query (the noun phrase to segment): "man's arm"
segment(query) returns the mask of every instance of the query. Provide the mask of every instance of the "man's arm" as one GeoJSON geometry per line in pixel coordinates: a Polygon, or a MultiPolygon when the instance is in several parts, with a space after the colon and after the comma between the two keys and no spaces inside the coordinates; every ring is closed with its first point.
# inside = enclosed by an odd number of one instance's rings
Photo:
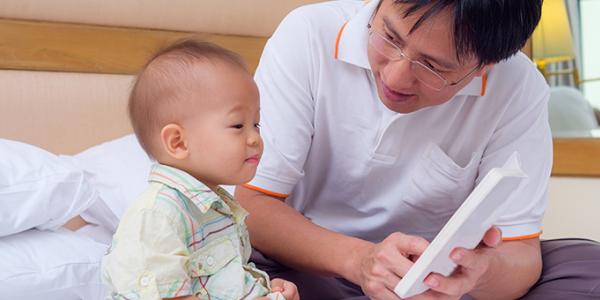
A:
{"type": "Polygon", "coordinates": [[[537,280],[541,272],[542,265],[539,239],[535,238],[524,240],[504,242],[498,246],[494,246],[501,242],[499,230],[495,235],[491,229],[486,235],[482,246],[474,250],[456,249],[451,253],[451,257],[460,267],[459,271],[446,278],[438,274],[433,274],[427,277],[425,282],[432,290],[424,295],[427,300],[429,295],[433,298],[440,294],[459,297],[466,293],[477,299],[515,299],[524,295],[537,280]],[[483,246],[486,244],[492,247],[483,246]],[[455,255],[460,256],[459,260],[455,255]]]}
{"type": "Polygon", "coordinates": [[[250,214],[246,221],[250,234],[252,245],[260,251],[282,263],[296,269],[330,275],[340,276],[348,278],[355,264],[348,260],[349,253],[362,253],[358,250],[370,247],[372,243],[358,239],[346,236],[323,228],[313,223],[297,211],[283,202],[281,198],[274,197],[238,185],[235,192],[235,197],[250,214]]]}
{"type": "Polygon", "coordinates": [[[505,242],[496,248],[490,249],[491,248],[482,249],[483,254],[492,256],[488,270],[483,275],[475,288],[470,295],[477,299],[515,299],[523,296],[538,279],[541,273],[542,265],[540,242],[538,238],[531,239],[505,242]]]}
{"type": "Polygon", "coordinates": [[[327,230],[313,223],[280,199],[238,185],[235,196],[242,206],[250,212],[247,222],[253,246],[265,254],[294,269],[342,277],[360,286],[369,298],[379,300],[397,300],[398,298],[393,292],[394,287],[413,264],[408,257],[422,254],[428,244],[425,239],[400,233],[393,233],[380,243],[376,244],[327,230]]]}
{"type": "MultiPolygon", "coordinates": [[[[267,255],[295,269],[343,277],[361,286],[367,295],[374,299],[398,299],[391,291],[411,266],[406,257],[399,257],[398,253],[421,255],[428,243],[421,239],[400,234],[392,234],[380,244],[375,244],[327,230],[313,223],[280,199],[238,185],[235,194],[236,198],[250,213],[247,222],[253,246],[267,255]]],[[[481,299],[513,299],[525,294],[538,278],[541,271],[541,256],[538,238],[506,242],[494,248],[501,241],[498,229],[489,231],[484,239],[490,247],[485,246],[474,250],[459,249],[453,252],[462,254],[462,259],[455,261],[464,271],[446,278],[441,276],[429,276],[438,280],[438,285],[424,295],[424,299],[450,296],[455,295],[459,297],[466,293],[481,299]]]]}

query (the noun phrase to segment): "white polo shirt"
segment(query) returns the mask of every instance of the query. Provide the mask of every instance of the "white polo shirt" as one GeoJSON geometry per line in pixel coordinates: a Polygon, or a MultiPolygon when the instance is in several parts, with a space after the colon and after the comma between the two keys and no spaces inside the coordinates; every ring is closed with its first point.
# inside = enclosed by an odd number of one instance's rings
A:
{"type": "Polygon", "coordinates": [[[407,114],[401,114],[388,110],[380,101],[367,57],[368,22],[379,1],[334,1],[297,8],[287,16],[267,43],[255,76],[261,94],[262,134],[265,144],[265,151],[256,176],[248,187],[274,195],[287,197],[286,202],[317,224],[334,231],[376,242],[397,231],[432,239],[485,174],[492,168],[501,166],[513,151],[519,151],[523,168],[529,177],[528,184],[519,191],[517,198],[498,223],[506,240],[538,236],[541,230],[541,220],[546,204],[546,193],[552,158],[551,135],[547,119],[548,86],[526,56],[520,53],[494,66],[488,75],[487,84],[480,78],[476,78],[446,103],[407,114]]]}

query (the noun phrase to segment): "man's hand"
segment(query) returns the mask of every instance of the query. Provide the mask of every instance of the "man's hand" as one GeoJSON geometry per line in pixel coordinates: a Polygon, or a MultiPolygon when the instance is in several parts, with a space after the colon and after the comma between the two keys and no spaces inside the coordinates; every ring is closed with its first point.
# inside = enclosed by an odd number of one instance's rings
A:
{"type": "Polygon", "coordinates": [[[422,254],[429,244],[424,238],[397,233],[393,233],[380,243],[376,244],[371,244],[370,247],[366,247],[359,252],[357,261],[360,265],[357,269],[359,272],[353,281],[361,286],[362,290],[370,299],[379,300],[396,300],[400,298],[392,291],[396,285],[412,265],[416,257],[422,254]]]}
{"type": "Polygon", "coordinates": [[[449,277],[445,277],[439,274],[433,273],[426,277],[425,284],[430,287],[429,291],[411,298],[416,300],[427,299],[459,299],[464,295],[469,293],[479,285],[487,281],[490,275],[488,272],[490,266],[498,254],[493,248],[499,246],[502,242],[500,230],[495,227],[491,227],[486,233],[479,247],[472,250],[468,250],[463,248],[456,248],[450,253],[450,258],[458,265],[456,269],[449,277]]]}
{"type": "MultiPolygon", "coordinates": [[[[424,252],[429,243],[422,238],[395,232],[379,244],[375,244],[363,252],[362,256],[358,283],[366,295],[375,300],[400,299],[393,291],[397,284],[408,271],[418,256],[424,252]]],[[[501,244],[501,232],[493,226],[485,235],[480,246],[472,250],[460,248],[454,249],[451,254],[451,258],[458,266],[456,271],[450,277],[445,277],[439,274],[430,274],[424,282],[432,289],[424,293],[410,298],[415,300],[428,299],[458,299],[471,291],[480,283],[486,280],[488,268],[494,258],[495,252],[491,249],[501,244]]]]}

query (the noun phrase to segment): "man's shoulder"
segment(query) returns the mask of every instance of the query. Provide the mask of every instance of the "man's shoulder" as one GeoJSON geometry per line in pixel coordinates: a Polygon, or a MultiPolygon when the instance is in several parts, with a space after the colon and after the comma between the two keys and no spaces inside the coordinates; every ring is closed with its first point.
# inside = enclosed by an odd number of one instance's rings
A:
{"type": "Polygon", "coordinates": [[[344,16],[350,17],[354,15],[363,7],[364,7],[365,1],[349,0],[338,0],[334,1],[330,1],[308,4],[299,7],[293,10],[290,14],[302,14],[320,19],[324,16],[329,16],[330,18],[332,13],[338,16],[344,16]]]}
{"type": "Polygon", "coordinates": [[[283,21],[283,23],[296,22],[304,22],[309,26],[308,28],[315,30],[325,30],[333,28],[337,30],[341,24],[343,24],[355,15],[364,5],[364,1],[350,0],[337,0],[304,5],[293,10],[287,15],[283,21]]]}
{"type": "Polygon", "coordinates": [[[493,66],[494,80],[501,81],[499,85],[495,85],[499,88],[507,88],[514,89],[519,86],[522,86],[530,88],[538,88],[541,90],[547,90],[547,85],[545,79],[537,69],[534,63],[522,52],[518,52],[518,53],[507,59],[500,62],[493,66]]]}
{"type": "Polygon", "coordinates": [[[293,10],[283,19],[267,42],[255,78],[259,81],[262,73],[271,71],[271,67],[283,68],[297,74],[313,74],[311,70],[319,70],[315,66],[332,60],[334,51],[337,38],[344,24],[354,16],[364,5],[363,1],[349,0],[343,0],[304,5],[293,10]]]}

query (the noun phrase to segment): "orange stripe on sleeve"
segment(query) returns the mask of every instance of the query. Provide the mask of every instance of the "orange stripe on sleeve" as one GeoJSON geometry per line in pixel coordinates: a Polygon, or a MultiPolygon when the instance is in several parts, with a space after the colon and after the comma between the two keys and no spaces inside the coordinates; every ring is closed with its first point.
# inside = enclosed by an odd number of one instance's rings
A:
{"type": "Polygon", "coordinates": [[[276,197],[281,198],[286,198],[290,195],[270,191],[259,187],[248,184],[244,184],[243,186],[249,189],[257,191],[263,193],[267,195],[276,197]]]}
{"type": "Polygon", "coordinates": [[[542,233],[544,231],[540,231],[540,232],[527,235],[512,237],[503,238],[502,240],[505,241],[513,241],[529,239],[539,237],[542,233]]]}
{"type": "Polygon", "coordinates": [[[341,27],[337,35],[335,45],[335,49],[334,58],[337,59],[338,59],[339,47],[339,43],[341,38],[342,32],[343,34],[344,29],[348,22],[346,21],[341,27]]]}

